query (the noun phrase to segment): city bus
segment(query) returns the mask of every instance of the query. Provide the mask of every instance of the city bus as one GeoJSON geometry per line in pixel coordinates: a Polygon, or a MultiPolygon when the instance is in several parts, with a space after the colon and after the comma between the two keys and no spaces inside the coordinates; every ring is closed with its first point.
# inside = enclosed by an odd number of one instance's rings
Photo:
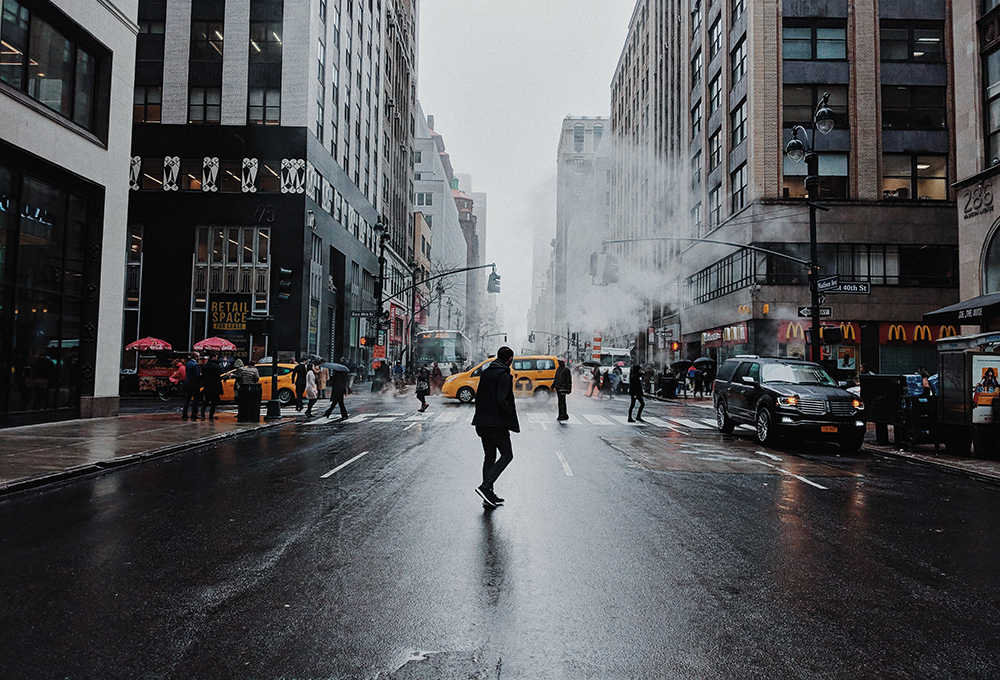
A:
{"type": "Polygon", "coordinates": [[[450,330],[421,331],[417,334],[415,358],[417,366],[424,365],[431,366],[435,361],[443,368],[455,363],[460,369],[464,368],[471,359],[471,342],[462,332],[450,330]]]}

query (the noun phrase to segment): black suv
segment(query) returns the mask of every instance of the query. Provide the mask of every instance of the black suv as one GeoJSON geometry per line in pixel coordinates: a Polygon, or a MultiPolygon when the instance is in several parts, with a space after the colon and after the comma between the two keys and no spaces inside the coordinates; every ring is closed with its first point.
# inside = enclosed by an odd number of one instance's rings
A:
{"type": "Polygon", "coordinates": [[[719,369],[714,383],[713,398],[719,430],[730,434],[738,423],[755,426],[758,441],[769,444],[777,435],[794,433],[804,440],[824,439],[838,442],[845,452],[855,452],[862,446],[866,427],[863,401],[838,386],[821,365],[800,360],[751,356],[738,356],[726,361],[719,369]]]}

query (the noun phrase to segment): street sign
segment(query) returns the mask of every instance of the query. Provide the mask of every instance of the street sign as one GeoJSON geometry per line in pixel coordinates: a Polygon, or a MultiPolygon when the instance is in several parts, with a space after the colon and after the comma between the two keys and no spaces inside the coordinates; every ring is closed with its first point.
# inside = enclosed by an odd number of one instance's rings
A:
{"type": "Polygon", "coordinates": [[[383,345],[377,345],[373,347],[373,359],[386,359],[386,347],[383,345]]]}
{"type": "MultiPolygon", "coordinates": [[[[808,318],[812,316],[812,307],[798,307],[798,316],[801,317],[808,318]]],[[[828,318],[832,317],[832,307],[819,307],[819,316],[828,318]]]]}
{"type": "Polygon", "coordinates": [[[370,319],[377,318],[378,314],[378,310],[351,310],[351,318],[363,318],[370,319]]]}
{"type": "Polygon", "coordinates": [[[871,284],[867,282],[863,282],[851,283],[846,282],[840,283],[835,287],[824,291],[824,292],[829,293],[871,294],[871,284]]]}
{"type": "Polygon", "coordinates": [[[839,282],[838,275],[828,277],[817,280],[817,291],[829,291],[838,287],[839,282]]]}

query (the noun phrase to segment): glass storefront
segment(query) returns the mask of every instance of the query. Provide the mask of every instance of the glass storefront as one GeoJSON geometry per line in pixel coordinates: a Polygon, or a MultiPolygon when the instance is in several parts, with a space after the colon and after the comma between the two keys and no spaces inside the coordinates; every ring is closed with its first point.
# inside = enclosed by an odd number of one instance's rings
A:
{"type": "Polygon", "coordinates": [[[0,165],[0,372],[0,414],[78,408],[80,393],[80,358],[81,320],[84,308],[84,273],[88,201],[79,195],[0,165]]]}

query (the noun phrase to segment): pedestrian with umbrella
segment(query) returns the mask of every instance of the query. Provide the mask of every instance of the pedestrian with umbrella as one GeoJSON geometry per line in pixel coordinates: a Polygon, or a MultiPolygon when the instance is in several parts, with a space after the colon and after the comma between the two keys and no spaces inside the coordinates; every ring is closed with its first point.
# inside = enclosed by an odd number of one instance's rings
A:
{"type": "Polygon", "coordinates": [[[331,402],[329,407],[323,416],[329,419],[335,406],[339,406],[341,413],[341,421],[346,420],[348,415],[344,401],[344,397],[347,391],[351,373],[347,366],[337,363],[330,363],[325,366],[330,369],[331,373],[330,385],[331,393],[331,402]]]}

